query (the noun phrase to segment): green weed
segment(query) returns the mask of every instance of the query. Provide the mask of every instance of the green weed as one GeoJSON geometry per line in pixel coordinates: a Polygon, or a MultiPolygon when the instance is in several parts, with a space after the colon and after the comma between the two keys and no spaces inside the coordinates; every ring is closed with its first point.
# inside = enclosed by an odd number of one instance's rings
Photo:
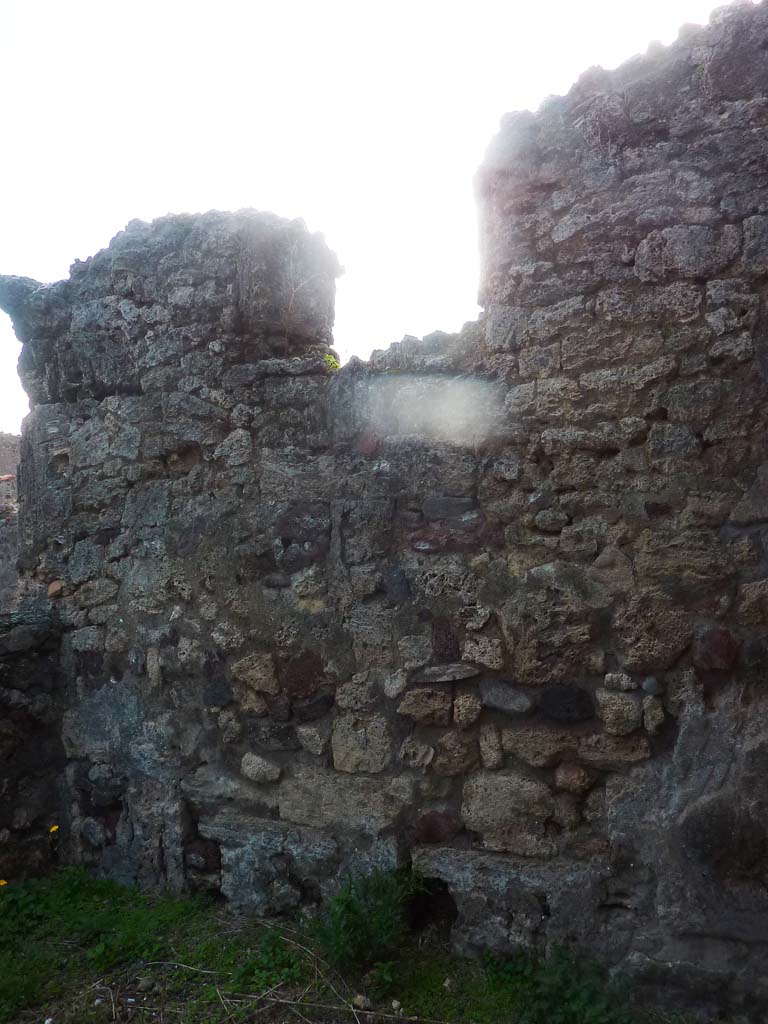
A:
{"type": "Polygon", "coordinates": [[[165,939],[184,922],[203,911],[202,904],[193,900],[153,899],[111,882],[91,879],[83,870],[70,868],[48,878],[3,887],[0,891],[0,1004],[0,1024],[10,1020],[15,1012],[38,997],[42,986],[49,995],[56,996],[69,976],[86,974],[89,967],[101,972],[121,963],[152,959],[162,952],[165,939]]]}
{"type": "Polygon", "coordinates": [[[519,1006],[519,1024],[631,1024],[631,1015],[627,1010],[622,993],[609,983],[604,970],[593,962],[564,949],[557,949],[544,960],[522,953],[507,961],[490,961],[485,968],[491,986],[514,993],[519,1006]]]}
{"type": "Polygon", "coordinates": [[[374,963],[367,977],[371,993],[377,998],[384,998],[394,992],[398,975],[398,962],[393,960],[374,963]]]}
{"type": "Polygon", "coordinates": [[[282,937],[275,932],[267,932],[261,939],[254,955],[242,961],[232,975],[232,984],[235,989],[260,992],[283,985],[299,984],[305,972],[305,964],[293,949],[287,945],[282,937]]]}
{"type": "Polygon", "coordinates": [[[387,962],[399,953],[407,933],[407,909],[409,900],[423,889],[423,882],[416,873],[405,870],[395,871],[375,871],[368,875],[349,879],[335,896],[329,900],[322,914],[309,924],[309,935],[334,967],[345,972],[361,971],[373,964],[387,962]]]}
{"type": "Polygon", "coordinates": [[[450,1021],[471,1021],[475,1024],[498,1024],[502,1021],[512,1024],[630,1024],[638,1019],[629,1012],[622,993],[608,982],[603,971],[591,962],[577,957],[565,950],[558,950],[545,959],[523,952],[509,959],[486,958],[478,962],[463,960],[450,954],[421,950],[401,959],[398,974],[393,980],[393,988],[408,1014],[450,1021]]]}

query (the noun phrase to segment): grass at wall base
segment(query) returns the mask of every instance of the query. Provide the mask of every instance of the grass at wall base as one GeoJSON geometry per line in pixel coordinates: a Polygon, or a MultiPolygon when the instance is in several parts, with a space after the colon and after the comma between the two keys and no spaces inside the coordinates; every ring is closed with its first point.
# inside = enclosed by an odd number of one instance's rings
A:
{"type": "MultiPolygon", "coordinates": [[[[423,889],[423,881],[408,872],[381,873],[348,881],[319,917],[292,922],[235,918],[207,897],[152,897],[108,881],[91,879],[84,870],[68,868],[42,879],[0,887],[0,1024],[51,1020],[56,1024],[103,1024],[128,1021],[188,1024],[230,1024],[234,1022],[350,1022],[354,1024],[408,1020],[470,1024],[635,1024],[651,1020],[631,1010],[628,995],[611,986],[598,966],[561,949],[545,961],[524,953],[509,960],[468,960],[453,955],[441,930],[429,927],[417,934],[409,928],[409,904],[423,889]]],[[[672,1021],[672,1017],[654,1016],[655,1021],[672,1021]]]]}

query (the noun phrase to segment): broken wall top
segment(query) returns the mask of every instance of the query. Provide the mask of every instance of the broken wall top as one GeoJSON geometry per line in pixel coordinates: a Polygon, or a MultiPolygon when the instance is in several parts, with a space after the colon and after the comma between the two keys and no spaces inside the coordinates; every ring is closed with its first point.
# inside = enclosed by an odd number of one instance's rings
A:
{"type": "Polygon", "coordinates": [[[0,306],[10,313],[23,348],[18,371],[33,403],[68,401],[164,390],[196,374],[199,363],[216,364],[223,375],[234,364],[327,351],[332,339],[335,279],[341,268],[320,237],[308,233],[303,223],[255,211],[164,217],[149,224],[134,220],[94,257],[74,264],[68,280],[45,286],[26,278],[0,277],[0,306]]]}
{"type": "MultiPolygon", "coordinates": [[[[686,28],[669,48],[656,46],[612,71],[594,68],[584,74],[566,96],[547,99],[538,113],[507,114],[478,175],[483,260],[481,304],[532,308],[551,305],[583,294],[598,297],[598,309],[610,323],[622,318],[613,308],[616,288],[640,292],[642,283],[686,282],[716,276],[736,262],[750,278],[763,274],[766,268],[764,222],[760,219],[744,223],[744,251],[740,250],[738,221],[765,215],[765,129],[768,122],[768,6],[745,3],[715,13],[709,26],[686,28]]],[[[645,318],[691,317],[693,300],[688,286],[677,286],[678,301],[646,302],[645,318]]],[[[492,343],[498,344],[498,315],[490,330],[492,343]]]]}

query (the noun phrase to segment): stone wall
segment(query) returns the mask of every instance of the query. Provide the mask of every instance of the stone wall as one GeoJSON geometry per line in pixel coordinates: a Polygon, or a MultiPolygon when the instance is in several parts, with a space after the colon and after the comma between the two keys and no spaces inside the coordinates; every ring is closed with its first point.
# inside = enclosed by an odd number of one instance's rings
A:
{"type": "MultiPolygon", "coordinates": [[[[591,837],[558,852],[540,873],[509,866],[511,888],[525,886],[544,909],[539,920],[531,904],[531,933],[560,934],[599,946],[648,984],[693,986],[698,1001],[722,1009],[729,1003],[717,980],[764,999],[768,897],[766,805],[759,782],[768,754],[765,678],[768,639],[766,406],[768,253],[768,6],[745,4],[717,13],[708,29],[684,31],[676,44],[609,72],[592,69],[565,98],[552,99],[539,113],[507,116],[478,177],[484,264],[481,288],[489,363],[509,385],[505,404],[525,443],[525,464],[513,498],[497,490],[488,508],[505,518],[513,599],[501,606],[513,678],[533,686],[588,684],[604,732],[582,740],[537,730],[527,763],[583,779],[581,771],[605,773],[603,784],[587,783],[575,835],[591,837]]],[[[471,867],[442,851],[424,859],[446,859],[467,899],[490,864],[481,853],[471,867]]]]}
{"type": "Polygon", "coordinates": [[[0,432],[0,476],[8,476],[12,479],[0,480],[0,609],[8,608],[12,602],[18,583],[17,559],[18,555],[18,533],[17,526],[18,504],[16,475],[18,467],[20,438],[16,435],[0,432]]]}
{"type": "Polygon", "coordinates": [[[26,587],[46,587],[50,637],[61,630],[55,691],[66,765],[57,777],[64,857],[145,886],[218,890],[235,906],[271,914],[320,901],[344,872],[410,861],[448,887],[458,909],[453,938],[467,950],[574,942],[669,1000],[739,1010],[766,1001],[768,699],[764,682],[768,644],[765,292],[768,284],[768,6],[741,6],[614,72],[593,71],[539,112],[507,117],[478,177],[483,252],[482,319],[457,334],[410,339],[335,373],[330,350],[336,260],[301,224],[250,212],[136,222],[59,285],[0,277],[0,298],[24,344],[20,370],[33,402],[22,446],[20,557],[26,587]]]}
{"type": "Polygon", "coordinates": [[[18,435],[0,432],[0,475],[16,474],[18,466],[19,456],[19,439],[18,435]]]}
{"type": "Polygon", "coordinates": [[[58,778],[65,762],[60,737],[61,699],[58,659],[59,636],[44,585],[27,578],[19,578],[17,563],[19,553],[18,510],[15,475],[19,459],[19,437],[0,433],[0,472],[14,475],[14,479],[0,483],[0,879],[45,869],[57,858],[57,833],[49,831],[60,819],[61,796],[58,778]]]}

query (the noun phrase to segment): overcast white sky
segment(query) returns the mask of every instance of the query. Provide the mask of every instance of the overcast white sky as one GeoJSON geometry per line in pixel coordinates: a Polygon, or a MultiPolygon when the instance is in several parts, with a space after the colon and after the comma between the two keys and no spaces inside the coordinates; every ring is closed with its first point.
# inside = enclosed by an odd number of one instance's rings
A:
{"type": "MultiPolygon", "coordinates": [[[[0,94],[3,98],[0,168],[0,270],[48,281],[67,276],[71,261],[92,255],[132,218],[150,219],[171,212],[254,207],[305,219],[311,229],[323,232],[347,271],[338,284],[336,342],[343,358],[438,328],[452,331],[476,316],[477,254],[473,175],[504,111],[536,107],[548,94],[565,92],[582,71],[595,63],[611,68],[656,41],[671,42],[684,22],[706,22],[713,0],[552,0],[491,2],[487,0],[130,0],[0,0],[0,94]]],[[[28,406],[15,371],[19,348],[7,317],[0,313],[0,429],[17,431],[28,406]]]]}

